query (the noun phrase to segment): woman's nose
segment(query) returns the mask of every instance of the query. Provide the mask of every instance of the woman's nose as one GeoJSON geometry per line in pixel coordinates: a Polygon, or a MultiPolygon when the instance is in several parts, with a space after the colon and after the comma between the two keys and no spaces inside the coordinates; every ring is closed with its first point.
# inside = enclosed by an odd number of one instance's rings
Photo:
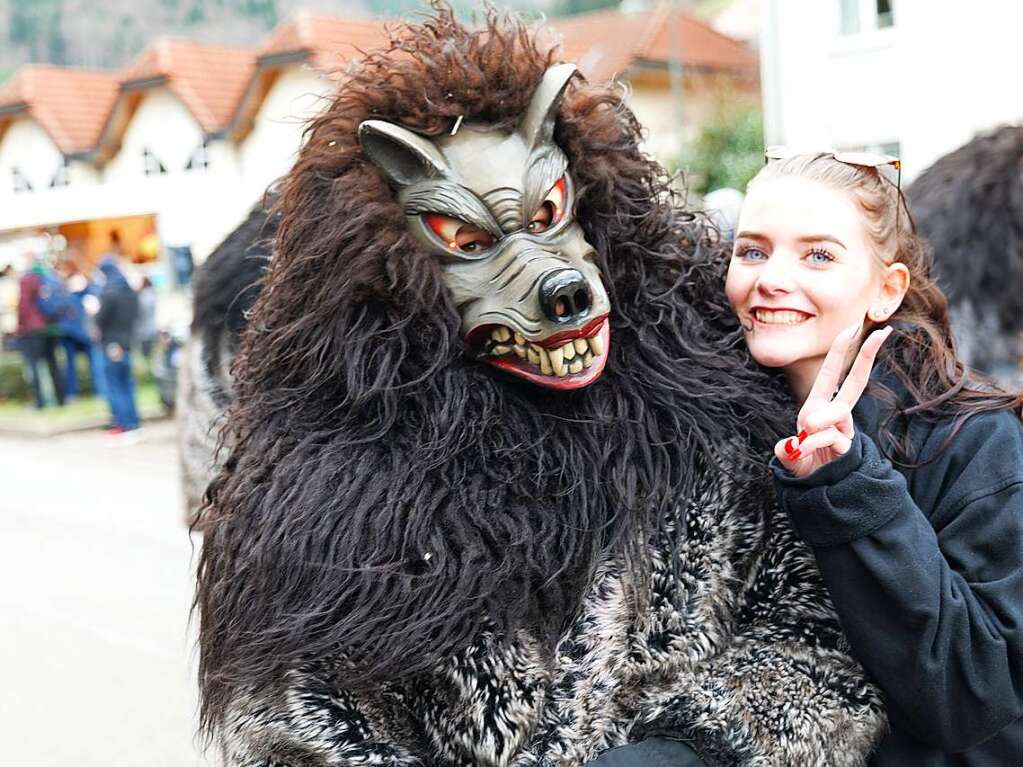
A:
{"type": "Polygon", "coordinates": [[[768,259],[759,273],[756,285],[757,289],[767,294],[790,292],[794,289],[794,282],[791,270],[786,258],[781,254],[775,253],[768,259]]]}

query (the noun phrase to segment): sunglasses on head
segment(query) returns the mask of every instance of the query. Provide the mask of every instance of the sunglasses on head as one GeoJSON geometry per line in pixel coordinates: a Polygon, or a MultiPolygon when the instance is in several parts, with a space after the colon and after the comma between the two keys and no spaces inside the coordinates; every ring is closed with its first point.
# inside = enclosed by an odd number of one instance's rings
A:
{"type": "MultiPolygon", "coordinates": [[[[780,145],[765,148],[765,164],[773,160],[782,160],[805,154],[821,155],[850,166],[873,169],[896,188],[899,201],[896,208],[896,230],[898,230],[902,207],[907,206],[901,190],[901,160],[891,155],[865,152],[828,150],[802,150],[780,145]]],[[[911,213],[908,217],[911,232],[917,229],[911,213]]]]}
{"type": "Polygon", "coordinates": [[[883,177],[891,183],[901,192],[901,160],[891,155],[853,151],[821,150],[811,151],[801,150],[785,146],[770,146],[765,151],[765,162],[788,159],[803,154],[815,154],[829,157],[841,163],[857,167],[874,169],[883,177]]]}

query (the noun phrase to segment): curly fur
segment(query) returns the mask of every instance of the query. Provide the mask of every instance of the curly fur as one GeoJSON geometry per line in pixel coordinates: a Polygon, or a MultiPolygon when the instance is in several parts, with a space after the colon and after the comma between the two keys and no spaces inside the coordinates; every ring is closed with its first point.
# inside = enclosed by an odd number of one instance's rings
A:
{"type": "Polygon", "coordinates": [[[1004,126],[980,136],[937,160],[906,191],[919,231],[933,247],[936,273],[950,301],[954,327],[962,355],[967,362],[990,373],[1005,365],[1015,367],[1023,357],[1023,298],[1018,287],[1023,283],[1023,126],[1004,126]]]}
{"type": "Polygon", "coordinates": [[[573,621],[601,563],[611,551],[637,571],[636,601],[647,598],[648,544],[659,532],[679,526],[682,500],[722,501],[720,481],[765,493],[760,467],[787,411],[782,389],[754,370],[720,289],[723,259],[701,218],[680,214],[662,169],[640,152],[641,131],[615,88],[575,81],[562,103],[556,135],[579,189],[577,216],[599,256],[612,299],[610,360],[602,378],[585,389],[559,394],[526,385],[474,360],[460,343],[458,314],[443,286],[436,262],[416,246],[384,177],[361,155],[355,129],[367,117],[390,120],[429,136],[449,130],[459,116],[510,129],[556,53],[537,48],[527,27],[490,13],[482,29],[464,28],[443,8],[421,25],[396,29],[389,51],[370,56],[346,77],[330,107],[310,124],[301,156],[282,188],[277,248],[233,368],[235,395],[223,436],[231,455],[211,489],[198,589],[204,727],[210,732],[222,723],[232,699],[249,691],[273,688],[287,673],[319,658],[342,657],[345,687],[365,691],[435,669],[470,648],[483,630],[504,637],[526,629],[553,642],[573,621]]]}

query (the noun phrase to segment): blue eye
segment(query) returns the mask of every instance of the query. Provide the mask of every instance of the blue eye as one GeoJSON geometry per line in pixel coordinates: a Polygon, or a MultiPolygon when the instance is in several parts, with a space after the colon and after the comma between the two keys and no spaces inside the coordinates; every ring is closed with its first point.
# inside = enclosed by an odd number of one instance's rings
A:
{"type": "Polygon", "coordinates": [[[813,250],[808,253],[806,257],[813,265],[826,265],[835,260],[831,254],[823,250],[813,250]]]}
{"type": "Polygon", "coordinates": [[[735,256],[743,260],[758,261],[763,260],[767,258],[767,256],[761,249],[754,247],[746,247],[736,252],[735,256]]]}

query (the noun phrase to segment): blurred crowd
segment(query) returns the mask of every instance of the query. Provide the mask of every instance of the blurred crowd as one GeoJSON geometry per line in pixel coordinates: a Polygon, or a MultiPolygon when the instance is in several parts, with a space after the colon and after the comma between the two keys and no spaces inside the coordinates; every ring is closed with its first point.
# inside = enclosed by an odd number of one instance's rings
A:
{"type": "Polygon", "coordinates": [[[34,255],[21,275],[8,266],[6,276],[17,281],[17,320],[14,345],[21,354],[34,408],[43,409],[49,405],[62,406],[84,394],[84,384],[79,375],[79,359],[84,357],[93,394],[106,400],[110,409],[109,436],[121,438],[137,437],[140,421],[136,399],[136,383],[133,371],[133,355],[140,354],[151,371],[157,334],[157,296],[151,280],[143,275],[131,282],[125,272],[130,272],[116,232],[111,235],[109,248],[100,258],[94,268],[85,269],[73,258],[65,257],[51,265],[45,256],[34,255]]]}

